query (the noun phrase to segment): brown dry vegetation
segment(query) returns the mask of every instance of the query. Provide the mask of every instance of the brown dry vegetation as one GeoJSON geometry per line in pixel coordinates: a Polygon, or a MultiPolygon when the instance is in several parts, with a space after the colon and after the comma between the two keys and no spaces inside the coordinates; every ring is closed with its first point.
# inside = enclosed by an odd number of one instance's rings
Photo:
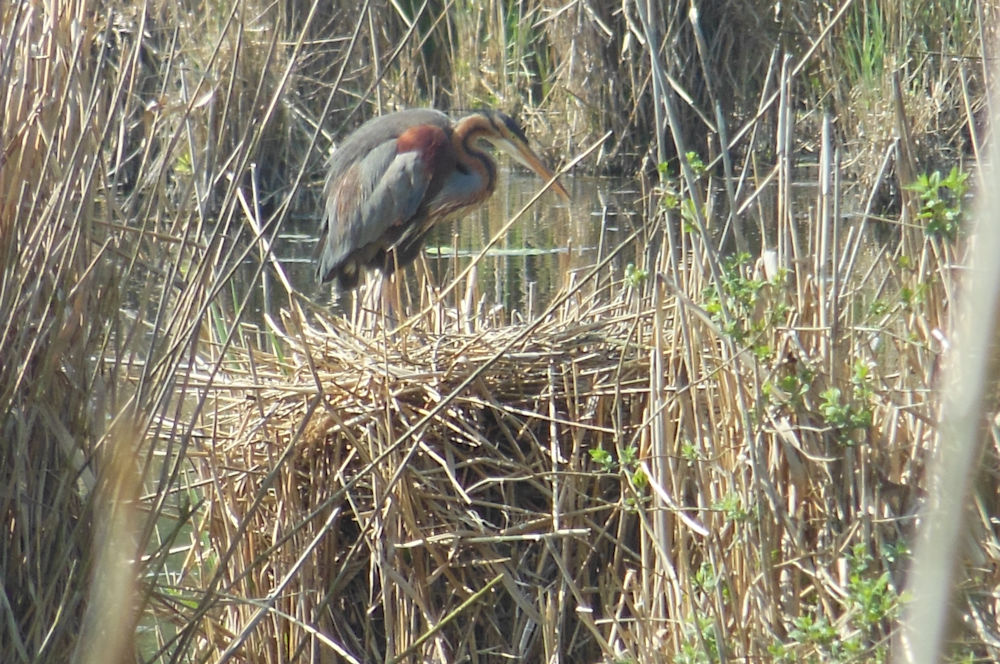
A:
{"type": "MultiPolygon", "coordinates": [[[[938,443],[940,369],[947,359],[967,245],[960,177],[920,185],[920,175],[959,166],[975,184],[990,111],[986,71],[998,8],[991,2],[930,3],[859,0],[837,4],[746,2],[685,3],[497,2],[251,2],[59,0],[46,4],[16,1],[0,4],[0,312],[0,511],[6,531],[0,549],[0,651],[5,661],[616,661],[621,662],[884,661],[894,646],[917,515],[931,485],[925,468],[938,443]],[[323,158],[334,139],[373,113],[414,104],[458,110],[481,104],[518,111],[533,137],[567,162],[599,142],[580,167],[638,174],[642,226],[589,273],[570,278],[543,313],[526,320],[483,304],[472,279],[416,286],[406,298],[412,317],[396,329],[360,298],[349,317],[325,311],[292,291],[268,249],[286,218],[315,210],[323,158]],[[248,260],[286,286],[268,294],[275,316],[253,323],[234,273],[248,260]],[[816,183],[815,203],[803,208],[791,187],[803,179],[816,183]]],[[[986,418],[948,656],[957,661],[997,660],[997,440],[986,418]]]]}

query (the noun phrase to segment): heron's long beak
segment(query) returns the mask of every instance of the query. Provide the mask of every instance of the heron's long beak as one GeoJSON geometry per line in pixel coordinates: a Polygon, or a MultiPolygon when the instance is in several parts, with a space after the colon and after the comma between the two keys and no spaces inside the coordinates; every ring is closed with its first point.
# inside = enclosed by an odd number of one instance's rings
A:
{"type": "MultiPolygon", "coordinates": [[[[553,179],[554,175],[542,161],[540,157],[527,145],[521,142],[505,138],[495,141],[494,145],[505,152],[521,164],[534,172],[543,180],[547,182],[553,179]]],[[[569,202],[570,198],[568,193],[557,179],[551,186],[565,201],[569,202]]]]}

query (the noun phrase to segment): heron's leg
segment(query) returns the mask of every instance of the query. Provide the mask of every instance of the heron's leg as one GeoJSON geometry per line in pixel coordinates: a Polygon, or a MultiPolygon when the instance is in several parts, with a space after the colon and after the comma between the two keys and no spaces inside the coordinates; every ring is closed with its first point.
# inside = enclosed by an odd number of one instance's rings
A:
{"type": "Polygon", "coordinates": [[[399,281],[396,276],[398,272],[392,274],[381,275],[380,296],[382,319],[381,321],[385,330],[395,330],[404,316],[401,299],[399,281]]]}

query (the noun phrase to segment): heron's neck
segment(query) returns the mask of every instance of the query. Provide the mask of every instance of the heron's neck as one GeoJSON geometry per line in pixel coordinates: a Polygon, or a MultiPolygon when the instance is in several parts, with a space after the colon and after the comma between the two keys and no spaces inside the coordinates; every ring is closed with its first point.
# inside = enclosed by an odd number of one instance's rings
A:
{"type": "Polygon", "coordinates": [[[477,115],[463,119],[458,125],[453,135],[453,140],[459,168],[478,175],[483,180],[484,186],[478,198],[482,200],[490,196],[494,191],[496,184],[496,166],[490,155],[481,149],[478,141],[485,135],[494,131],[487,118],[477,115]]]}

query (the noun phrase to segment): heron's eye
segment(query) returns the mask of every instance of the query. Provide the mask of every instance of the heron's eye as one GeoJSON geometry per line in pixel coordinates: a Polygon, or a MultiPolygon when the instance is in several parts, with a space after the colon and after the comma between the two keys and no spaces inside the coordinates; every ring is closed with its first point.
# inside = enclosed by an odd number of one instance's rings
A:
{"type": "Polygon", "coordinates": [[[529,143],[526,136],[521,128],[513,118],[508,117],[504,117],[504,122],[507,128],[513,135],[526,144],[529,143]]]}

